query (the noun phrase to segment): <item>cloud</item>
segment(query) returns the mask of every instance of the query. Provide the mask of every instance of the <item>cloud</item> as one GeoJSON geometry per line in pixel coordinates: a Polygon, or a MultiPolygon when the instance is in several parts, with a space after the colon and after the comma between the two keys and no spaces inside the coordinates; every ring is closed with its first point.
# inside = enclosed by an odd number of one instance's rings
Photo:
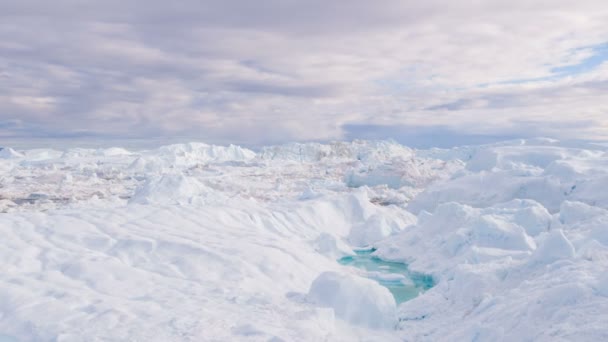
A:
{"type": "Polygon", "coordinates": [[[483,134],[454,130],[447,126],[440,125],[434,126],[414,126],[374,125],[344,125],[346,139],[359,139],[378,140],[391,139],[413,148],[428,148],[432,147],[445,148],[464,145],[468,145],[483,144],[506,140],[531,137],[528,132],[524,133],[510,134],[505,133],[499,134],[483,134]]]}
{"type": "MultiPolygon", "coordinates": [[[[460,136],[513,136],[522,122],[550,123],[594,122],[595,127],[564,125],[559,129],[538,131],[565,138],[608,137],[607,104],[603,98],[608,82],[608,65],[605,60],[608,12],[602,1],[553,1],[549,8],[539,2],[494,0],[467,6],[446,1],[385,1],[381,3],[357,0],[346,3],[321,1],[235,1],[123,1],[113,0],[88,2],[25,0],[0,3],[0,122],[21,122],[21,126],[0,125],[1,136],[64,136],[81,135],[141,138],[185,136],[211,142],[235,142],[245,144],[277,143],[289,140],[323,140],[363,137],[369,134],[361,127],[386,132],[373,127],[439,127],[460,136]]],[[[439,132],[432,128],[427,135],[439,132]]]]}

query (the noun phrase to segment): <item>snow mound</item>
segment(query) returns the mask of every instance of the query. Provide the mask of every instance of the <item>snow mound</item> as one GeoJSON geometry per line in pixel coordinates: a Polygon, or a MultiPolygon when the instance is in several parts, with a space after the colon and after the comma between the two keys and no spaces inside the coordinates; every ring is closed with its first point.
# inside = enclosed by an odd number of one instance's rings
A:
{"type": "Polygon", "coordinates": [[[161,158],[166,159],[172,162],[176,165],[190,165],[198,163],[220,162],[231,161],[246,161],[255,157],[255,152],[235,145],[224,146],[210,145],[202,143],[190,142],[192,143],[170,145],[161,147],[157,151],[157,155],[161,158]]]}
{"type": "Polygon", "coordinates": [[[346,255],[353,255],[354,253],[351,248],[342,241],[338,239],[332,235],[326,232],[322,233],[314,240],[313,245],[316,251],[321,254],[334,259],[338,259],[346,255]]]}
{"type": "Polygon", "coordinates": [[[27,160],[30,161],[41,161],[60,158],[62,156],[63,152],[57,150],[51,149],[31,149],[33,150],[29,150],[25,151],[27,160]]]}
{"type": "Polygon", "coordinates": [[[246,162],[252,160],[256,154],[252,151],[235,145],[223,146],[205,144],[192,142],[192,143],[170,145],[161,147],[156,150],[148,151],[134,155],[134,158],[128,167],[128,171],[140,174],[161,174],[178,170],[184,171],[195,168],[203,168],[210,164],[217,164],[231,162],[246,162]]]}
{"type": "Polygon", "coordinates": [[[150,179],[142,186],[136,190],[134,196],[130,199],[130,203],[147,204],[182,204],[191,203],[194,197],[202,195],[210,190],[200,182],[193,178],[180,174],[169,174],[150,179]]]}
{"type": "Polygon", "coordinates": [[[395,301],[389,290],[372,280],[350,275],[333,272],[324,272],[313,281],[308,294],[308,299],[319,306],[332,308],[337,317],[359,326],[374,329],[393,329],[396,323],[396,306],[395,301]]]}
{"type": "Polygon", "coordinates": [[[100,156],[110,157],[113,156],[127,156],[132,154],[131,152],[125,149],[117,147],[113,147],[113,148],[104,149],[100,149],[96,151],[96,154],[100,156]]]}
{"type": "Polygon", "coordinates": [[[68,160],[72,159],[85,158],[93,156],[97,156],[99,151],[94,149],[80,148],[72,148],[65,150],[61,156],[60,159],[68,160]]]}
{"type": "Polygon", "coordinates": [[[416,222],[416,218],[410,214],[399,217],[393,217],[380,214],[374,214],[363,222],[353,227],[350,232],[348,239],[352,246],[361,247],[370,246],[376,242],[384,239],[399,232],[408,226],[416,222]]]}
{"type": "Polygon", "coordinates": [[[538,249],[536,249],[532,256],[532,261],[539,263],[549,264],[558,260],[572,258],[575,254],[575,249],[571,242],[567,239],[562,230],[552,230],[544,240],[538,249]]]}
{"type": "Polygon", "coordinates": [[[171,166],[166,163],[160,158],[156,156],[141,156],[136,159],[128,166],[127,170],[134,173],[149,174],[160,173],[165,170],[166,167],[171,166]]]}
{"type": "Polygon", "coordinates": [[[398,189],[405,186],[410,187],[423,187],[433,182],[444,178],[462,167],[462,163],[455,161],[448,162],[430,159],[421,159],[413,158],[409,159],[395,158],[389,162],[368,164],[366,163],[353,167],[346,172],[345,177],[345,183],[350,187],[372,186],[385,185],[393,189],[398,189]]]}
{"type": "Polygon", "coordinates": [[[398,157],[406,159],[411,158],[414,154],[413,150],[392,141],[364,141],[356,140],[352,142],[333,142],[329,144],[311,143],[293,143],[276,146],[264,147],[259,154],[260,159],[273,160],[278,160],[302,162],[315,162],[325,160],[358,160],[366,162],[383,161],[398,157]]]}
{"type": "Polygon", "coordinates": [[[479,207],[490,206],[515,199],[531,199],[540,203],[552,213],[558,212],[563,201],[577,201],[603,208],[608,208],[608,194],[596,190],[608,181],[608,160],[603,150],[594,151],[543,145],[520,145],[516,146],[480,147],[475,148],[466,165],[466,171],[453,174],[451,178],[432,184],[421,194],[409,204],[409,209],[417,214],[422,210],[431,211],[440,203],[452,201],[479,207]]]}
{"type": "Polygon", "coordinates": [[[602,296],[607,297],[608,297],[608,274],[604,272],[604,274],[600,276],[597,283],[595,287],[597,292],[602,296]]]}
{"type": "Polygon", "coordinates": [[[516,199],[504,205],[503,213],[506,214],[511,213],[513,221],[524,228],[527,234],[533,237],[537,236],[541,233],[548,231],[551,227],[553,218],[546,208],[539,203],[532,200],[522,200],[516,199]]]}
{"type": "Polygon", "coordinates": [[[484,171],[490,171],[495,168],[504,170],[509,169],[524,169],[545,168],[554,161],[562,159],[569,155],[573,156],[582,153],[582,151],[576,150],[567,150],[559,147],[547,146],[539,146],[532,148],[528,146],[502,146],[494,148],[483,149],[474,154],[471,159],[467,162],[467,169],[475,172],[484,171]]]}
{"type": "Polygon", "coordinates": [[[604,215],[599,219],[593,221],[588,225],[582,226],[582,228],[590,228],[589,232],[588,237],[597,241],[603,245],[608,247],[608,215],[604,215]]]}
{"type": "Polygon", "coordinates": [[[569,225],[582,222],[593,218],[599,216],[606,215],[608,214],[608,210],[596,207],[580,202],[564,201],[560,207],[559,218],[561,223],[569,225]]]}
{"type": "Polygon", "coordinates": [[[504,250],[518,250],[527,251],[534,250],[536,247],[533,239],[528,236],[524,228],[518,225],[492,215],[483,215],[473,221],[470,226],[472,234],[471,238],[477,246],[482,247],[496,248],[504,250]]]}
{"type": "Polygon", "coordinates": [[[531,253],[538,247],[534,237],[547,231],[551,222],[551,217],[538,202],[527,200],[515,200],[490,207],[481,209],[453,202],[441,204],[431,213],[422,211],[412,225],[398,232],[389,238],[373,244],[378,248],[379,256],[387,260],[411,260],[410,266],[421,272],[438,274],[449,271],[452,267],[460,263],[477,263],[508,256],[518,259],[531,253]]]}
{"type": "Polygon", "coordinates": [[[26,157],[22,154],[9,147],[5,148],[0,148],[0,159],[16,159],[22,158],[26,157]]]}

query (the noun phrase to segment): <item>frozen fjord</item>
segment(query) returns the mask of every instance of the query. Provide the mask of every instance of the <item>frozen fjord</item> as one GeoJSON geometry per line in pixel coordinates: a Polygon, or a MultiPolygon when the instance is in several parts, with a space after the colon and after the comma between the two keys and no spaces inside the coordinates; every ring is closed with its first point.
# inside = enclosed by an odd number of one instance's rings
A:
{"type": "Polygon", "coordinates": [[[364,142],[321,144],[292,144],[264,148],[258,153],[235,146],[222,147],[197,143],[173,145],[147,151],[128,151],[124,149],[15,150],[4,148],[0,157],[0,269],[0,333],[26,341],[102,339],[121,340],[367,340],[607,340],[608,312],[608,194],[602,190],[608,185],[608,155],[602,146],[588,144],[570,145],[547,139],[511,141],[493,145],[416,151],[391,142],[364,142]],[[419,296],[398,306],[387,288],[335,260],[354,255],[353,247],[373,246],[381,260],[408,263],[410,271],[432,275],[436,285],[419,296]]]}

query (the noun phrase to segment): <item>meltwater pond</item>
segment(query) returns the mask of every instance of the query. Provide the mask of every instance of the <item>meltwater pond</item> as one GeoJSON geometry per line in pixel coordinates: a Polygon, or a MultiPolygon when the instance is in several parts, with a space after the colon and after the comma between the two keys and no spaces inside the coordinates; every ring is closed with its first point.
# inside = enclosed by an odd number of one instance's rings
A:
{"type": "Polygon", "coordinates": [[[385,261],[371,254],[376,250],[372,248],[364,250],[355,250],[356,255],[343,257],[337,261],[343,265],[353,266],[365,270],[365,276],[378,282],[390,290],[394,297],[397,304],[401,303],[414,298],[435,285],[433,278],[429,275],[409,271],[407,264],[396,262],[385,261]]]}

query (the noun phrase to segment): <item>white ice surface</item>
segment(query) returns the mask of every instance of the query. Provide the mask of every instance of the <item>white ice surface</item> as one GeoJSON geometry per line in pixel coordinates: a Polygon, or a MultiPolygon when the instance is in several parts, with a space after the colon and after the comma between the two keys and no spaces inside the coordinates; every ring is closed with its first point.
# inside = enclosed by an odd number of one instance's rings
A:
{"type": "Polygon", "coordinates": [[[292,144],[264,148],[258,153],[236,146],[221,147],[197,143],[173,145],[147,151],[129,151],[122,148],[16,151],[5,146],[0,153],[0,339],[31,341],[134,340],[139,341],[351,341],[356,340],[457,341],[595,341],[608,340],[608,197],[608,155],[604,146],[583,143],[572,145],[544,138],[491,145],[415,151],[392,142],[364,142],[320,144],[292,144]],[[363,247],[373,246],[381,258],[410,263],[410,269],[433,275],[438,285],[418,297],[395,308],[388,291],[350,267],[342,266],[335,260],[363,247]]]}
{"type": "Polygon", "coordinates": [[[336,316],[354,325],[374,329],[393,329],[396,323],[396,305],[395,300],[387,288],[372,280],[351,275],[332,272],[324,272],[313,281],[307,297],[309,301],[322,307],[332,308],[336,316]]]}

